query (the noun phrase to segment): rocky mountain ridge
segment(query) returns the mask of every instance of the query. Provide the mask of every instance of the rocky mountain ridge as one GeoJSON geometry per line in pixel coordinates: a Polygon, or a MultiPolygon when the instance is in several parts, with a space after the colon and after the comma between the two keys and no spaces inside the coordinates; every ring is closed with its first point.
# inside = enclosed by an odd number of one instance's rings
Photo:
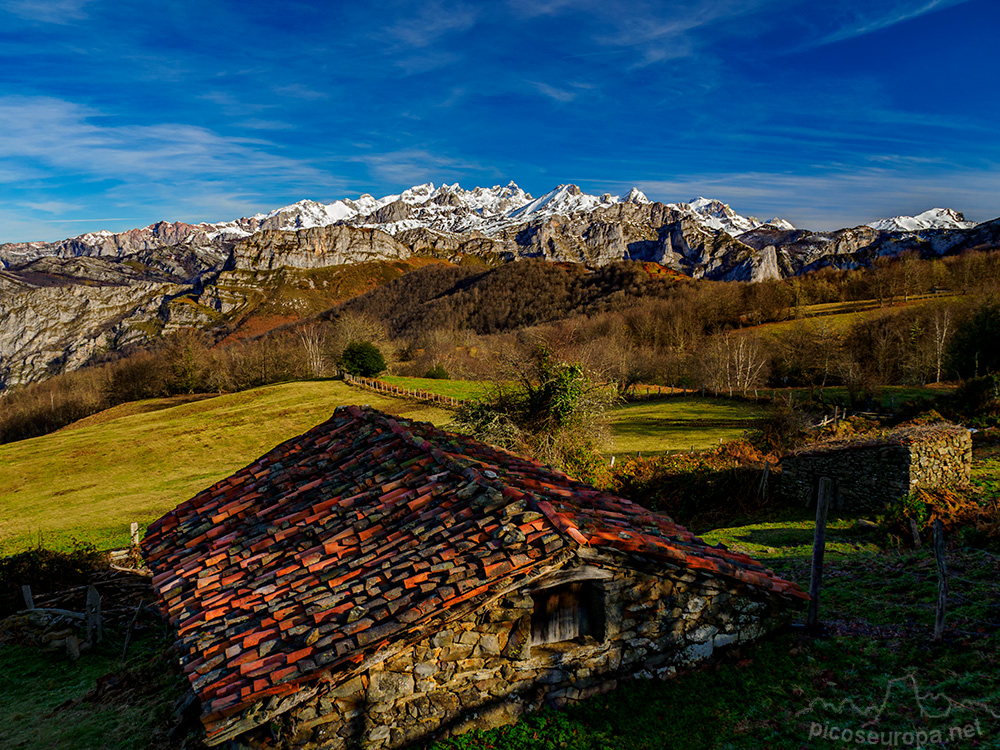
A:
{"type": "Polygon", "coordinates": [[[398,262],[421,255],[459,262],[470,255],[492,264],[531,258],[598,266],[622,259],[654,262],[692,278],[752,281],[783,278],[826,266],[849,268],[868,265],[879,257],[914,250],[927,257],[1000,243],[1000,219],[976,226],[957,213],[942,209],[831,232],[810,232],[777,218],[766,222],[738,214],[726,204],[701,197],[688,203],[652,202],[636,188],[622,196],[586,194],[574,185],[561,185],[537,199],[513,184],[465,190],[457,185],[420,185],[377,199],[367,195],[326,204],[305,200],[268,213],[215,224],[160,223],[119,233],[97,232],[53,243],[13,243],[0,246],[0,388],[36,380],[52,372],[75,368],[99,352],[149,340],[180,327],[208,327],[244,314],[266,296],[275,274],[296,273],[311,285],[310,272],[366,262],[398,262]]]}

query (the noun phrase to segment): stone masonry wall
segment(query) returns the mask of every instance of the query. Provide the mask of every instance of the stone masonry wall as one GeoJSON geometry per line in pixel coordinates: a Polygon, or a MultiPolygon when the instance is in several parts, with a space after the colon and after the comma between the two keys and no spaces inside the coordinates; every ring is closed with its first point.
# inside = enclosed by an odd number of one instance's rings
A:
{"type": "Polygon", "coordinates": [[[891,435],[882,442],[865,442],[834,444],[783,457],[781,484],[783,494],[789,501],[807,506],[816,504],[820,477],[828,477],[833,481],[834,495],[832,508],[865,511],[881,509],[889,502],[923,487],[968,482],[971,462],[971,437],[966,429],[954,427],[933,427],[908,431],[905,439],[891,435]]]}
{"type": "Polygon", "coordinates": [[[719,647],[753,640],[783,621],[777,614],[784,609],[770,599],[752,599],[732,585],[687,570],[670,579],[619,569],[611,578],[600,581],[605,611],[604,641],[587,636],[557,644],[530,647],[532,598],[525,592],[509,594],[466,620],[460,621],[337,686],[284,717],[284,733],[289,747],[329,750],[353,747],[396,748],[418,740],[459,734],[475,728],[489,728],[516,721],[518,717],[545,704],[559,706],[614,689],[621,679],[672,676],[677,669],[707,658],[719,647]]]}

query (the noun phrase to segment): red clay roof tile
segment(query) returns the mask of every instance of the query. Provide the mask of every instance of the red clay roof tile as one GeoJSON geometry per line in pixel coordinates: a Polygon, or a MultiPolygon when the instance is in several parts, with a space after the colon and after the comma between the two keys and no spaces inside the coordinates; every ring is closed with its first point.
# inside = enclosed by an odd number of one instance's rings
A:
{"type": "Polygon", "coordinates": [[[451,609],[467,602],[486,601],[493,586],[504,579],[520,580],[557,552],[579,546],[601,546],[703,571],[752,587],[775,590],[790,599],[806,597],[797,586],[780,580],[748,556],[709,546],[670,519],[580,483],[566,475],[459,435],[451,435],[426,424],[401,422],[368,408],[339,407],[331,420],[279,446],[249,466],[195,496],[151,525],[143,546],[165,614],[173,624],[192,685],[201,700],[208,739],[222,737],[231,716],[242,715],[265,696],[288,693],[301,683],[353,668],[391,639],[443,620],[451,609]]]}

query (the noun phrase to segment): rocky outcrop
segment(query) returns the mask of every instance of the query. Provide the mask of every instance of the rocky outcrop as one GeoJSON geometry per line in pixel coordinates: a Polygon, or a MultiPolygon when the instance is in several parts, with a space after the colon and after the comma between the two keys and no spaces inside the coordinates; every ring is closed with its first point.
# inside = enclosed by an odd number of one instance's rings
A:
{"type": "Polygon", "coordinates": [[[573,185],[562,186],[535,201],[514,185],[466,191],[456,186],[421,186],[378,200],[368,195],[328,204],[305,200],[270,213],[214,224],[163,222],[119,233],[97,232],[53,243],[35,242],[0,245],[0,328],[25,325],[27,330],[0,333],[0,368],[9,383],[36,379],[54,368],[75,366],[106,342],[109,332],[130,316],[126,305],[135,302],[134,319],[145,321],[124,339],[139,340],[143,331],[169,330],[178,325],[208,325],[265,294],[255,274],[288,268],[309,269],[426,255],[458,262],[471,255],[491,265],[525,258],[598,266],[621,260],[653,261],[695,279],[757,281],[787,277],[823,267],[854,268],[871,265],[877,258],[915,250],[925,258],[1000,245],[1000,219],[967,228],[964,224],[912,232],[884,231],[867,225],[830,232],[801,231],[778,219],[766,224],[737,214],[721,202],[701,199],[685,205],[650,202],[637,189],[624,196],[589,196],[573,185]],[[56,323],[71,307],[78,321],[62,331],[56,323]],[[187,295],[195,302],[189,306],[170,301],[187,295]],[[28,310],[39,319],[25,323],[19,315],[28,310]]]}
{"type": "Polygon", "coordinates": [[[93,285],[80,283],[44,286],[25,284],[13,292],[0,295],[0,353],[0,385],[9,386],[41,379],[47,375],[80,367],[98,352],[117,349],[148,338],[162,328],[161,310],[165,302],[183,291],[184,287],[168,282],[140,282],[93,285]]]}
{"type": "Polygon", "coordinates": [[[285,266],[299,268],[313,268],[378,260],[404,259],[411,255],[410,249],[387,234],[378,230],[358,228],[344,225],[335,225],[301,230],[297,232],[269,231],[260,232],[245,240],[236,243],[232,251],[233,266],[237,268],[271,270],[285,266]]]}

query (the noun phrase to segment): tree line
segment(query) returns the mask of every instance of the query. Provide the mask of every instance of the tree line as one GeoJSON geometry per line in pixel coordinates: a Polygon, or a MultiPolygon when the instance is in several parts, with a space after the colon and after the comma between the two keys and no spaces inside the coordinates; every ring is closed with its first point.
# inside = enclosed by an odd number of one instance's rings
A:
{"type": "Polygon", "coordinates": [[[45,434],[96,411],[129,401],[180,394],[230,392],[283,381],[331,375],[349,342],[369,342],[376,346],[397,374],[490,379],[500,360],[529,363],[542,342],[563,361],[577,363],[623,392],[635,383],[655,383],[743,393],[760,387],[806,386],[821,393],[826,386],[844,385],[855,400],[864,401],[881,385],[926,383],[1000,372],[1000,253],[994,250],[926,261],[914,256],[879,260],[872,269],[824,269],[796,278],[755,283],[694,281],[670,276],[641,263],[621,262],[595,269],[538,261],[511,263],[491,269],[437,264],[417,269],[314,317],[251,339],[218,342],[210,332],[179,331],[146,348],[97,356],[89,367],[9,392],[0,400],[0,443],[45,434]],[[846,326],[834,327],[823,317],[802,317],[807,305],[868,300],[878,308],[846,326]],[[894,306],[935,291],[948,295],[901,307],[894,306]],[[762,324],[784,322],[774,333],[762,324]]]}

